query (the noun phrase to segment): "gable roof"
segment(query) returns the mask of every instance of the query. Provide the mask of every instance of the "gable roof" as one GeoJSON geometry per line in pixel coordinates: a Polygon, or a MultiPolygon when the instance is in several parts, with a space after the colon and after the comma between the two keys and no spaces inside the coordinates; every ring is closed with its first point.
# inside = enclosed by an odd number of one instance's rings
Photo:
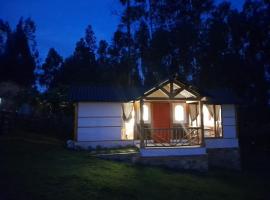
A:
{"type": "Polygon", "coordinates": [[[201,98],[200,92],[189,84],[186,84],[175,79],[168,79],[156,85],[149,90],[145,92],[143,96],[147,98],[157,98],[155,94],[154,96],[155,93],[160,93],[160,94],[164,93],[164,95],[162,95],[164,99],[189,99],[189,98],[193,99],[197,99],[201,98]]]}
{"type": "MultiPolygon", "coordinates": [[[[142,97],[151,97],[150,95],[158,91],[164,92],[168,97],[163,99],[169,99],[173,96],[173,98],[181,95],[182,94],[178,91],[182,91],[194,95],[194,99],[199,98],[207,97],[207,102],[214,104],[230,104],[239,103],[239,101],[231,91],[225,90],[209,90],[205,89],[200,91],[196,88],[190,85],[186,84],[182,82],[171,79],[168,79],[164,81],[151,87],[134,87],[132,88],[116,86],[80,86],[71,88],[69,94],[69,101],[78,102],[88,102],[86,101],[95,102],[127,102],[137,100],[142,97]],[[164,86],[170,83],[176,84],[180,87],[174,91],[176,91],[175,95],[171,93],[165,91],[164,86]]],[[[181,99],[189,98],[184,96],[185,97],[181,99]]]]}

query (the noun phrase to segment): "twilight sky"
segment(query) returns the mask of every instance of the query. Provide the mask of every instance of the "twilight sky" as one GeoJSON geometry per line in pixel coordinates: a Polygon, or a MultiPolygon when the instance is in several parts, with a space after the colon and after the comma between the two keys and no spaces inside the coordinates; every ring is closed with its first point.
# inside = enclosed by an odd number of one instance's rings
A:
{"type": "MultiPolygon", "coordinates": [[[[113,12],[122,10],[119,1],[120,0],[1,0],[0,11],[0,18],[9,22],[13,29],[22,15],[24,18],[31,17],[35,22],[37,27],[36,34],[36,38],[41,59],[43,60],[46,56],[49,48],[53,47],[64,57],[66,57],[72,53],[76,43],[80,38],[84,36],[84,32],[87,25],[91,24],[98,40],[104,39],[110,42],[114,31],[116,30],[120,18],[113,12]]],[[[244,0],[231,0],[233,7],[240,9],[244,0]]],[[[223,0],[216,0],[219,2],[223,0]]]]}

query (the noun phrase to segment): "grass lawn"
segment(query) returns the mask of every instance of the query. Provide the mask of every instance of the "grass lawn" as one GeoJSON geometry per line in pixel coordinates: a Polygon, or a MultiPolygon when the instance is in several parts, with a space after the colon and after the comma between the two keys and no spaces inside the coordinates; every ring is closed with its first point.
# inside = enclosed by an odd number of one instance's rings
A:
{"type": "Polygon", "coordinates": [[[101,160],[92,157],[86,152],[77,152],[68,150],[64,148],[64,142],[58,140],[53,138],[32,134],[13,136],[0,136],[0,200],[11,199],[27,199],[31,200],[42,199],[76,200],[91,199],[186,199],[238,199],[254,199],[256,200],[269,199],[270,179],[269,173],[239,172],[213,171],[202,174],[172,171],[168,170],[150,167],[135,166],[123,163],[101,160]]]}

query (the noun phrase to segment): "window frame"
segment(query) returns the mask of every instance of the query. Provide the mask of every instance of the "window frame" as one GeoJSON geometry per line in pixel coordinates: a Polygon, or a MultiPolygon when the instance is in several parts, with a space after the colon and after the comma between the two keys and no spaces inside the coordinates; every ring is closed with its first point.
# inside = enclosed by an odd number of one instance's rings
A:
{"type": "MultiPolygon", "coordinates": [[[[204,134],[204,138],[209,139],[219,139],[224,137],[223,123],[222,110],[222,105],[220,104],[211,104],[207,103],[203,105],[207,106],[205,105],[209,105],[213,106],[214,118],[213,116],[214,122],[214,135],[213,137],[209,136],[205,136],[204,134]],[[216,115],[216,107],[219,106],[220,106],[220,117],[221,131],[221,135],[218,134],[216,124],[217,124],[216,115]]],[[[204,130],[205,133],[205,124],[203,124],[204,130]]],[[[203,119],[204,117],[204,112],[203,114],[203,119]]]]}
{"type": "MultiPolygon", "coordinates": [[[[146,103],[146,101],[143,105],[143,106],[147,106],[148,108],[148,120],[144,120],[143,118],[143,122],[146,124],[150,124],[151,122],[151,107],[150,103],[146,103]]],[[[143,109],[143,114],[144,112],[144,107],[143,109]]]]}
{"type": "Polygon", "coordinates": [[[173,110],[172,114],[174,115],[172,117],[173,121],[172,119],[173,124],[180,124],[187,123],[187,118],[186,113],[187,115],[186,108],[186,107],[184,103],[173,103],[173,110]],[[175,112],[176,106],[177,106],[179,105],[183,107],[183,110],[184,120],[180,121],[177,121],[175,118],[175,112]]]}

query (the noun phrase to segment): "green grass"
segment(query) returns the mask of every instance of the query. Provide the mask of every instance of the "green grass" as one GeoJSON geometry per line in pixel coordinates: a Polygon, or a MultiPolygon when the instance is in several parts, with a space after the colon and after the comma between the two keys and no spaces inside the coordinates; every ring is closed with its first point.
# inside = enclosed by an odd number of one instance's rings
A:
{"type": "Polygon", "coordinates": [[[77,152],[68,150],[64,148],[64,143],[53,138],[41,136],[33,134],[23,134],[15,136],[0,136],[0,199],[14,199],[18,200],[23,199],[61,199],[66,200],[70,199],[74,200],[93,199],[199,199],[266,199],[270,199],[267,193],[270,187],[269,180],[269,174],[260,175],[252,173],[242,172],[225,172],[218,171],[201,174],[183,172],[179,172],[156,168],[149,167],[135,166],[123,163],[101,160],[92,157],[86,152],[77,152]]]}

